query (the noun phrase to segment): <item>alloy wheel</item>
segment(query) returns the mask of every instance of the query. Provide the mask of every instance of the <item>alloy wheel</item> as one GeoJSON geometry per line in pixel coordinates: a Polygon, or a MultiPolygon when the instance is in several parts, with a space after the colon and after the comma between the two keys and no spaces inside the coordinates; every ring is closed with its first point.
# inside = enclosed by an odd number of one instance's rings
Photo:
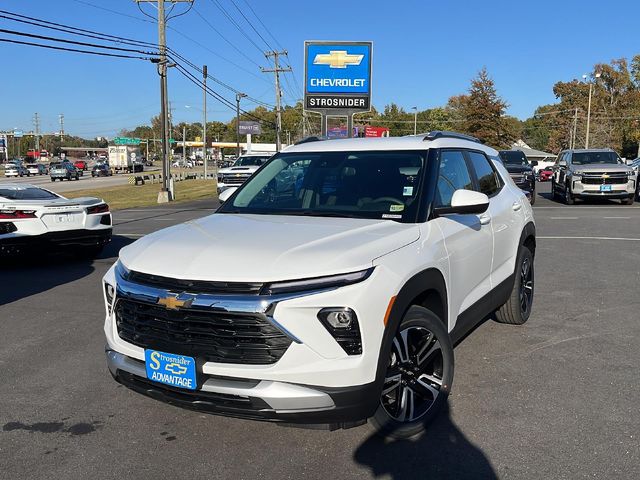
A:
{"type": "Polygon", "coordinates": [[[521,310],[523,317],[527,317],[530,312],[533,299],[533,295],[534,281],[532,265],[529,258],[524,258],[521,268],[520,275],[520,288],[519,297],[521,310]]]}
{"type": "Polygon", "coordinates": [[[443,380],[443,356],[439,340],[431,331],[423,327],[409,327],[400,331],[393,340],[392,351],[381,397],[381,405],[390,417],[399,422],[411,422],[425,415],[434,404],[441,391],[443,380]]]}

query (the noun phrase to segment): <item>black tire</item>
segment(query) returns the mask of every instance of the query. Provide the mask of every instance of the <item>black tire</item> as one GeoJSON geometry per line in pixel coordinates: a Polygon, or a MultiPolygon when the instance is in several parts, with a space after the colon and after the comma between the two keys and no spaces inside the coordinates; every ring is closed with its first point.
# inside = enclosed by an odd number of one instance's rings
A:
{"type": "Polygon", "coordinates": [[[568,205],[574,205],[575,201],[573,196],[569,185],[566,185],[563,199],[565,204],[568,205]]]}
{"type": "Polygon", "coordinates": [[[626,199],[622,199],[621,202],[622,205],[633,205],[635,195],[631,196],[626,199]]]}
{"type": "Polygon", "coordinates": [[[75,179],[75,180],[79,180],[79,176],[76,172],[75,179]]]}
{"type": "Polygon", "coordinates": [[[370,420],[380,435],[395,438],[409,438],[424,432],[432,420],[441,412],[447,401],[454,375],[454,355],[452,343],[444,323],[431,310],[418,306],[411,306],[405,315],[394,338],[378,409],[370,420]]]}
{"type": "Polygon", "coordinates": [[[530,204],[533,205],[535,204],[536,200],[536,192],[534,189],[531,193],[530,191],[531,197],[530,204]]]}
{"type": "Polygon", "coordinates": [[[557,187],[555,181],[552,177],[551,184],[551,189],[552,197],[554,200],[558,200],[559,198],[559,194],[557,190],[557,187]]]}
{"type": "Polygon", "coordinates": [[[51,182],[55,182],[55,178],[51,178],[51,182]]]}
{"type": "Polygon", "coordinates": [[[523,325],[529,318],[532,310],[535,282],[533,254],[527,247],[522,247],[519,252],[516,265],[514,285],[510,296],[506,303],[499,308],[496,312],[496,320],[501,323],[517,325],[523,325]]]}

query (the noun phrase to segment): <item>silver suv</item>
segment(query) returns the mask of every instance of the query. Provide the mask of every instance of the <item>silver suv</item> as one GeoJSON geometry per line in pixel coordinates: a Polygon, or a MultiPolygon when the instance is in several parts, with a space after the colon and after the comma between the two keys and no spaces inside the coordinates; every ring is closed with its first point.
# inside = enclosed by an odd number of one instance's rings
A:
{"type": "Polygon", "coordinates": [[[604,198],[619,199],[623,205],[633,205],[637,179],[632,168],[624,164],[616,152],[610,149],[581,149],[579,150],[566,150],[561,152],[556,159],[552,181],[552,193],[555,198],[562,198],[567,205],[572,205],[576,198],[604,198]]]}

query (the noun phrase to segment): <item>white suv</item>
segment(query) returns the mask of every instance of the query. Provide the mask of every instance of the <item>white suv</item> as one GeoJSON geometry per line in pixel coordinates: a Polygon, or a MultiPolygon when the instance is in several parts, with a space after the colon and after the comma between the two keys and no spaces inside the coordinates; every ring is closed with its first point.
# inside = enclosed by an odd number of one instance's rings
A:
{"type": "Polygon", "coordinates": [[[219,169],[217,173],[217,190],[219,194],[230,187],[237,187],[241,185],[253,175],[273,154],[255,153],[248,153],[238,158],[231,167],[219,169]]]}
{"type": "Polygon", "coordinates": [[[175,405],[219,414],[287,423],[322,424],[336,428],[360,425],[369,419],[382,433],[406,438],[422,431],[445,403],[453,381],[454,361],[453,346],[481,321],[495,312],[498,321],[522,325],[531,313],[534,283],[535,229],[531,207],[524,193],[514,185],[494,150],[469,137],[447,132],[432,132],[426,135],[397,138],[310,141],[293,146],[276,155],[240,188],[222,193],[223,204],[213,215],[150,234],[120,251],[120,258],[104,277],[108,368],[117,381],[138,392],[175,405]]]}

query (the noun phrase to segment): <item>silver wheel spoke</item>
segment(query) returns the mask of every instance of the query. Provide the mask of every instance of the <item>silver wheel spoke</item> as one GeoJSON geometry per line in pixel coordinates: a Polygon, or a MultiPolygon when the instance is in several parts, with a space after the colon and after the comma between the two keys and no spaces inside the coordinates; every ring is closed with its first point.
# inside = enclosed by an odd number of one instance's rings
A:
{"type": "MultiPolygon", "coordinates": [[[[427,363],[433,357],[435,353],[440,351],[440,344],[438,340],[436,340],[426,353],[421,354],[422,352],[418,354],[417,359],[417,363],[420,367],[427,363]]],[[[425,347],[429,345],[429,341],[425,347]]]]}
{"type": "Polygon", "coordinates": [[[394,344],[401,362],[405,362],[409,361],[408,335],[409,331],[408,330],[404,330],[400,332],[399,339],[397,335],[394,339],[394,344]]]}
{"type": "Polygon", "coordinates": [[[382,390],[382,395],[385,395],[393,390],[397,388],[401,385],[401,376],[402,375],[398,374],[385,378],[384,387],[383,392],[382,390]]]}
{"type": "Polygon", "coordinates": [[[408,387],[404,387],[401,394],[400,405],[397,417],[398,421],[412,421],[414,414],[414,392],[408,387]]]}
{"type": "Polygon", "coordinates": [[[434,401],[439,394],[439,390],[430,384],[428,380],[429,380],[429,376],[428,376],[424,374],[417,379],[417,383],[424,388],[430,392],[433,398],[434,401]]]}

